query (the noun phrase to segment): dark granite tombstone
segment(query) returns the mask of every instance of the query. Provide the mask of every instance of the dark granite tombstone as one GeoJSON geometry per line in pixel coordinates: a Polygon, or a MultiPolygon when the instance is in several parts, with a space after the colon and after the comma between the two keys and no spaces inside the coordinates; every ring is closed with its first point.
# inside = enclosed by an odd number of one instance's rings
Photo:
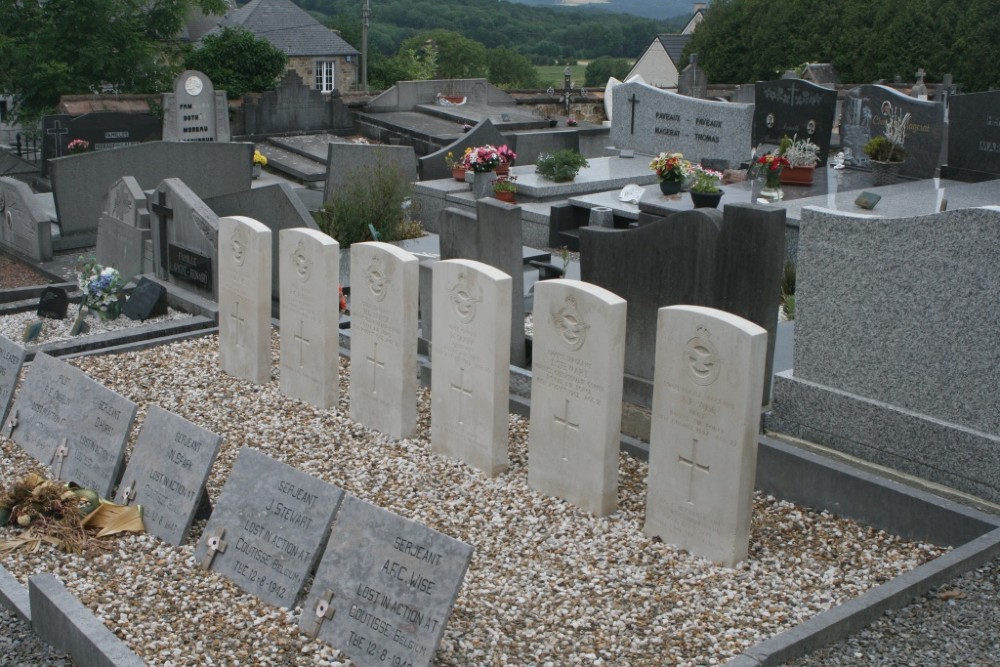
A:
{"type": "Polygon", "coordinates": [[[153,317],[167,314],[167,290],[161,285],[143,277],[129,296],[123,310],[124,315],[133,320],[143,321],[153,317]]]}
{"type": "Polygon", "coordinates": [[[826,164],[836,110],[837,94],[835,90],[817,85],[801,79],[784,79],[779,81],[757,82],[755,86],[755,101],[752,142],[755,147],[761,144],[777,145],[784,136],[808,139],[820,147],[819,157],[821,166],[826,164]]]}
{"type": "Polygon", "coordinates": [[[970,182],[979,182],[1000,177],[1000,91],[992,91],[951,96],[949,100],[948,164],[941,169],[941,177],[970,182]]]}
{"type": "Polygon", "coordinates": [[[843,102],[840,131],[846,166],[866,169],[870,167],[870,159],[864,154],[863,147],[871,138],[883,134],[886,120],[894,115],[910,113],[904,144],[906,156],[899,173],[914,178],[933,178],[940,163],[944,132],[944,107],[942,103],[916,100],[885,86],[877,85],[863,85],[850,90],[843,102]]]}
{"type": "Polygon", "coordinates": [[[36,314],[40,317],[44,317],[52,319],[63,319],[66,317],[68,308],[68,295],[65,289],[50,286],[45,288],[40,296],[38,308],[36,314]]]}
{"type": "Polygon", "coordinates": [[[52,115],[43,118],[43,157],[41,169],[43,177],[47,175],[47,159],[67,155],[67,144],[74,139],[82,139],[90,143],[89,150],[94,151],[108,150],[150,141],[155,141],[161,139],[161,122],[151,114],[103,111],[90,113],[77,117],[66,115],[52,115]]]}
{"type": "MultiPolygon", "coordinates": [[[[625,374],[647,382],[652,382],[658,308],[671,305],[696,305],[716,308],[740,316],[766,329],[769,335],[763,403],[768,402],[784,256],[785,209],[750,204],[726,205],[724,211],[701,209],[679,212],[631,230],[615,230],[585,227],[580,230],[582,280],[608,289],[628,302],[626,336],[625,374]]],[[[647,403],[646,396],[625,396],[629,402],[647,403]]]]}

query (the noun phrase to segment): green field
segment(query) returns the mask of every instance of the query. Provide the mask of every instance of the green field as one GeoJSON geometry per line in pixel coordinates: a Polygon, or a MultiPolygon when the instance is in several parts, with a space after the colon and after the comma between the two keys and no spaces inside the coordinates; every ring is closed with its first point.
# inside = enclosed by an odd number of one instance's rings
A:
{"type": "MultiPolygon", "coordinates": [[[[553,65],[549,66],[534,66],[545,87],[551,86],[556,89],[561,89],[563,86],[563,73],[565,69],[564,65],[553,65]]],[[[571,67],[573,82],[578,88],[582,86],[584,81],[586,66],[588,61],[584,61],[571,67]]]]}

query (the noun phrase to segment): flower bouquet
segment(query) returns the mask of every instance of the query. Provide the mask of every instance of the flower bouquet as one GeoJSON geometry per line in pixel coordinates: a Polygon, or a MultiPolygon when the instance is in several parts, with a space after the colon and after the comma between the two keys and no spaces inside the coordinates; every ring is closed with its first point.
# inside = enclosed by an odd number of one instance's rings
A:
{"type": "Polygon", "coordinates": [[[719,187],[723,176],[721,172],[709,169],[699,165],[692,165],[692,172],[693,180],[690,190],[691,198],[696,208],[709,207],[713,208],[717,207],[723,194],[723,190],[719,187]]]}
{"type": "Polygon", "coordinates": [[[764,173],[765,185],[760,194],[767,199],[778,200],[782,199],[783,195],[780,186],[781,173],[783,169],[790,165],[789,161],[784,155],[778,152],[764,154],[756,160],[754,176],[764,173]]]}
{"type": "Polygon", "coordinates": [[[505,144],[496,148],[501,162],[497,165],[496,171],[498,174],[503,173],[509,173],[509,170],[517,156],[517,154],[505,144]]]}
{"type": "Polygon", "coordinates": [[[467,148],[463,160],[464,165],[466,169],[478,173],[494,172],[501,159],[497,148],[491,145],[485,145],[483,146],[467,148]]]}
{"type": "Polygon", "coordinates": [[[86,152],[89,148],[90,144],[87,140],[81,139],[74,139],[67,144],[67,149],[70,154],[78,154],[86,152]]]}
{"type": "Polygon", "coordinates": [[[692,173],[692,164],[684,158],[682,153],[674,153],[660,152],[649,164],[649,168],[655,172],[659,180],[661,190],[665,196],[678,193],[684,183],[692,173]]]}
{"type": "Polygon", "coordinates": [[[112,267],[105,267],[92,260],[83,264],[78,276],[78,284],[83,294],[81,308],[85,306],[104,320],[113,320],[121,315],[121,299],[124,283],[118,270],[112,267]]]}

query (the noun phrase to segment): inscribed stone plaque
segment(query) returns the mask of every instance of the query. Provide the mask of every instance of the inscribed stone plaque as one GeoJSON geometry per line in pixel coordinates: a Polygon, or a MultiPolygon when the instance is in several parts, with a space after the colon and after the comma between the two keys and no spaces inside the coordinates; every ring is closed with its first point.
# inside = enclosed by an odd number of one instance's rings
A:
{"type": "Polygon", "coordinates": [[[785,79],[776,81],[760,82],[755,83],[755,100],[752,144],[757,147],[761,143],[778,146],[783,136],[808,139],[819,147],[820,165],[826,165],[837,102],[837,92],[830,88],[823,87],[801,79],[785,79]]]}
{"type": "Polygon", "coordinates": [[[535,285],[531,410],[528,481],[532,488],[568,501],[596,515],[603,516],[614,512],[617,506],[618,471],[624,361],[626,302],[607,290],[584,282],[558,279],[541,281],[535,285]]]}
{"type": "Polygon", "coordinates": [[[923,101],[911,98],[885,86],[875,85],[862,85],[850,90],[843,101],[840,128],[841,139],[845,155],[845,164],[852,167],[869,168],[871,160],[863,152],[864,146],[872,137],[883,135],[887,120],[892,117],[911,114],[905,135],[904,148],[907,155],[898,173],[915,178],[933,178],[941,160],[944,126],[944,103],[923,101]]]}
{"type": "Polygon", "coordinates": [[[642,83],[630,82],[616,88],[613,99],[614,111],[610,136],[615,147],[619,149],[632,149],[649,155],[663,151],[680,152],[691,161],[713,160],[724,161],[734,169],[750,158],[753,105],[703,100],[661,90],[642,83]]]}
{"type": "Polygon", "coordinates": [[[172,94],[164,94],[163,138],[167,141],[194,142],[229,142],[231,137],[225,93],[221,91],[216,91],[210,79],[202,72],[188,70],[181,73],[175,80],[172,94]]]}
{"type": "Polygon", "coordinates": [[[495,268],[470,260],[444,260],[433,265],[433,294],[432,315],[434,322],[431,437],[433,451],[457,458],[493,477],[508,467],[508,422],[511,277],[495,268]]]}
{"type": "Polygon", "coordinates": [[[39,351],[35,356],[11,413],[5,423],[4,432],[37,460],[50,468],[57,479],[74,482],[97,493],[104,498],[109,498],[121,468],[127,437],[138,407],[134,403],[92,380],[81,370],[39,351]]]}
{"type": "Polygon", "coordinates": [[[300,228],[279,231],[280,283],[280,387],[283,394],[302,400],[321,409],[328,409],[337,403],[339,395],[339,306],[338,291],[340,251],[338,242],[318,230],[300,228]]]}
{"type": "Polygon", "coordinates": [[[307,635],[318,631],[318,637],[346,653],[358,667],[404,666],[419,667],[430,665],[473,554],[472,546],[348,495],[338,516],[301,616],[300,628],[307,635]]]}
{"type": "Polygon", "coordinates": [[[131,320],[144,321],[149,318],[167,314],[168,310],[167,297],[167,291],[165,287],[143,276],[129,296],[122,313],[131,320]]]}
{"type": "Polygon", "coordinates": [[[204,486],[222,441],[221,437],[195,424],[156,405],[151,405],[141,429],[115,497],[115,503],[142,505],[145,530],[176,546],[182,543],[195,515],[204,486]]]}
{"type": "Polygon", "coordinates": [[[103,265],[117,268],[121,274],[123,282],[128,283],[137,275],[144,272],[143,261],[144,243],[151,238],[149,230],[131,226],[102,213],[98,223],[95,255],[98,262],[103,265]]]}
{"type": "Polygon", "coordinates": [[[3,336],[0,336],[0,410],[1,418],[5,421],[9,409],[20,370],[23,364],[26,353],[24,348],[3,336]]]}
{"type": "Polygon", "coordinates": [[[136,179],[132,176],[123,176],[109,188],[103,199],[102,212],[114,219],[133,227],[148,229],[150,225],[147,197],[136,179]]]}
{"type": "Polygon", "coordinates": [[[731,568],[747,556],[754,485],[761,396],[768,332],[751,322],[722,311],[696,306],[672,306],[659,309],[647,497],[644,533],[731,568]]]}
{"type": "Polygon", "coordinates": [[[948,163],[949,170],[960,170],[972,174],[975,178],[970,179],[961,174],[957,177],[962,180],[984,180],[989,177],[996,178],[1000,173],[1000,91],[989,91],[970,94],[957,95],[949,98],[948,163]]]}
{"type": "Polygon", "coordinates": [[[350,413],[352,419],[396,438],[413,436],[416,428],[418,272],[419,262],[416,256],[393,245],[373,242],[353,244],[351,248],[351,330],[352,372],[350,378],[350,413]]]}
{"type": "Polygon", "coordinates": [[[231,375],[260,384],[268,382],[271,375],[270,329],[272,256],[271,251],[271,231],[262,224],[252,219],[243,217],[228,217],[219,219],[219,356],[221,368],[231,375]]]}
{"type": "Polygon", "coordinates": [[[341,489],[277,461],[254,449],[243,447],[239,453],[206,527],[195,549],[196,561],[231,580],[242,589],[257,596],[268,604],[290,608],[296,604],[305,581],[316,565],[330,530],[330,525],[343,497],[341,489]]]}
{"type": "Polygon", "coordinates": [[[151,223],[153,254],[153,266],[157,277],[193,291],[206,298],[216,298],[218,282],[218,267],[215,259],[219,253],[218,228],[219,217],[182,180],[170,178],[165,180],[158,185],[151,207],[151,223]]]}
{"type": "Polygon", "coordinates": [[[52,259],[51,224],[49,217],[41,207],[27,184],[9,177],[0,177],[0,245],[37,261],[47,261],[52,259]]]}

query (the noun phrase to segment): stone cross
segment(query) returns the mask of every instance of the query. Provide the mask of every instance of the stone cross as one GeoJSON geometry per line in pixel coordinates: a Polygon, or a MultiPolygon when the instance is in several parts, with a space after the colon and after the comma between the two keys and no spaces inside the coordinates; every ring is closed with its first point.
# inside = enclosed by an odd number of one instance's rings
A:
{"type": "Polygon", "coordinates": [[[630,133],[634,135],[635,117],[635,107],[640,101],[634,92],[629,99],[631,106],[631,120],[630,133]]]}
{"type": "Polygon", "coordinates": [[[207,540],[207,549],[204,557],[200,564],[203,569],[210,569],[213,561],[217,553],[225,553],[228,544],[224,539],[226,531],[223,527],[217,534],[209,536],[207,540]]]}

